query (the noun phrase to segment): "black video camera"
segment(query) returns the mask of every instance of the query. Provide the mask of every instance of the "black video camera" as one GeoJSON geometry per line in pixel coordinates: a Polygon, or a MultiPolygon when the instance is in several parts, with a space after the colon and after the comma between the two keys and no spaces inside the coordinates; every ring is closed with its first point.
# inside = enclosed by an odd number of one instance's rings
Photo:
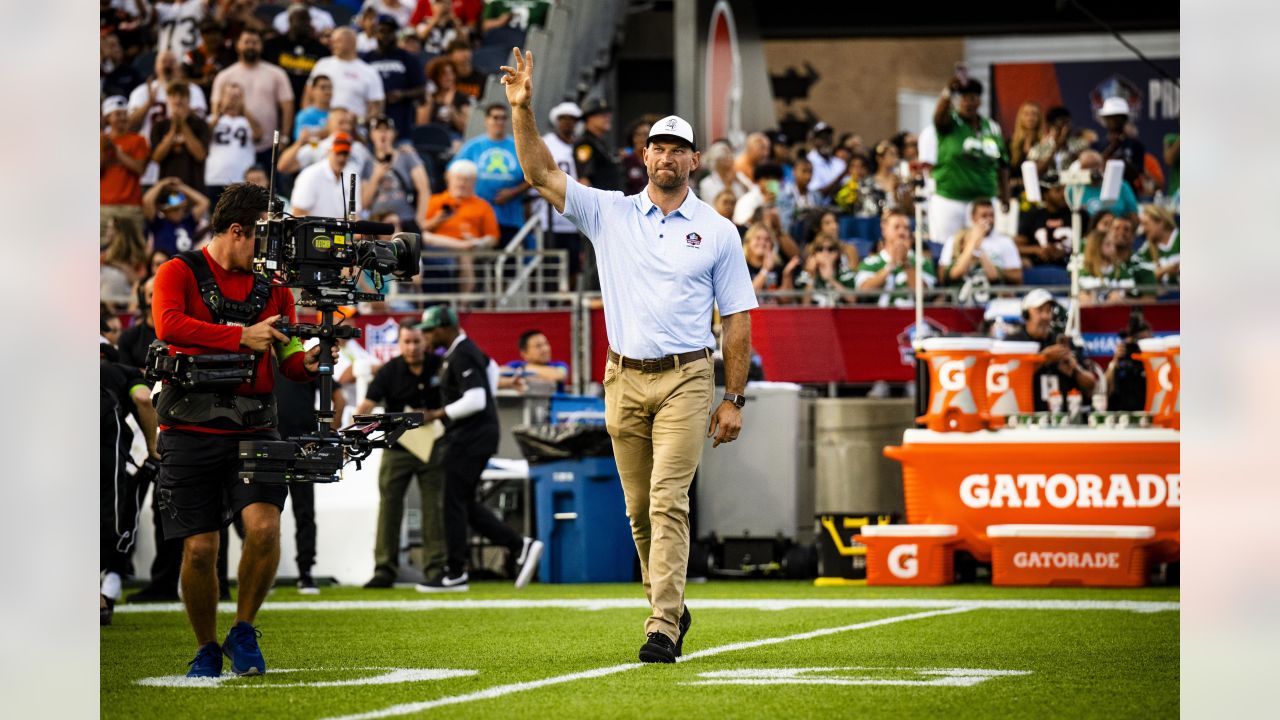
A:
{"type": "MultiPolygon", "coordinates": [[[[406,232],[395,233],[391,240],[355,239],[356,234],[383,235],[394,233],[394,227],[388,224],[317,217],[294,218],[278,215],[257,224],[253,271],[272,278],[277,284],[306,289],[350,287],[353,294],[356,278],[347,269],[357,269],[405,280],[418,274],[421,244],[419,235],[406,232]]],[[[351,298],[359,300],[381,299],[362,296],[351,298]]]]}

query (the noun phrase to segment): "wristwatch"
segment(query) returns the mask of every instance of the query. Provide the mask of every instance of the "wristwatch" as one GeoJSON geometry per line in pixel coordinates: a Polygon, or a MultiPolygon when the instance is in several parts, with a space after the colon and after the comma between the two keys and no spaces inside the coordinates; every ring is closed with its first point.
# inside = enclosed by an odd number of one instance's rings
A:
{"type": "Polygon", "coordinates": [[[747,399],[744,395],[725,392],[723,400],[730,402],[740,409],[744,407],[747,399]]]}

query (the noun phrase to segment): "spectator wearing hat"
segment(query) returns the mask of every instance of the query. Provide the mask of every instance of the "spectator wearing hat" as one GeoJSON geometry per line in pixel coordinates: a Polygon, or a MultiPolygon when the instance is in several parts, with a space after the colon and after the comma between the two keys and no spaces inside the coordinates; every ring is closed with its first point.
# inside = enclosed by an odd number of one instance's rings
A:
{"type": "Polygon", "coordinates": [[[165,177],[152,186],[143,197],[143,204],[148,223],[148,233],[151,238],[151,248],[172,255],[194,249],[198,238],[197,230],[203,223],[211,206],[206,196],[177,177],[165,177]]]}
{"type": "MultiPolygon", "coordinates": [[[[432,196],[428,204],[425,220],[421,221],[423,244],[428,246],[459,251],[458,264],[460,272],[458,291],[468,293],[474,291],[476,284],[472,251],[479,248],[493,247],[498,240],[499,228],[496,214],[488,202],[476,195],[475,191],[479,169],[473,161],[461,159],[453,162],[445,172],[446,190],[432,196]]],[[[435,263],[439,265],[452,264],[446,259],[435,263]]],[[[424,264],[431,264],[429,258],[424,258],[424,264]]]]}
{"type": "MultiPolygon", "coordinates": [[[[442,506],[445,480],[443,462],[443,443],[436,442],[426,461],[398,444],[382,452],[378,471],[379,505],[376,529],[374,576],[363,586],[367,588],[391,588],[398,576],[401,532],[405,495],[411,483],[417,480],[421,502],[421,527],[423,539],[423,571],[429,579],[443,573],[446,555],[442,506]]],[[[422,331],[414,320],[404,320],[399,323],[398,354],[377,370],[356,410],[356,414],[369,414],[378,406],[386,412],[421,412],[441,407],[439,377],[441,358],[428,350],[422,331]]]]}
{"type": "Polygon", "coordinates": [[[622,191],[624,187],[621,170],[607,138],[612,128],[612,109],[603,99],[593,98],[587,101],[583,108],[584,131],[574,148],[578,179],[580,183],[599,189],[610,191],[622,191]]]}
{"type": "Polygon", "coordinates": [[[410,143],[396,143],[396,125],[391,117],[381,116],[371,120],[369,133],[373,146],[374,163],[363,187],[363,205],[367,207],[393,211],[404,229],[417,233],[417,218],[425,215],[430,195],[430,185],[423,161],[410,143]]]}
{"type": "Polygon", "coordinates": [[[743,150],[736,158],[733,166],[735,171],[754,182],[755,178],[755,170],[758,165],[767,161],[772,157],[772,147],[769,139],[763,132],[753,132],[747,136],[743,150]]]}
{"type": "Polygon", "coordinates": [[[145,220],[142,204],[141,176],[145,170],[149,151],[147,142],[141,135],[128,131],[127,102],[123,96],[109,96],[102,104],[102,116],[105,126],[100,135],[100,239],[105,238],[108,221],[113,218],[133,226],[137,236],[141,237],[145,220]]]}
{"type": "MultiPolygon", "coordinates": [[[[485,132],[465,142],[454,158],[473,161],[479,170],[474,193],[490,204],[496,213],[499,229],[499,246],[504,247],[518,233],[525,221],[524,198],[530,187],[518,162],[514,140],[507,131],[509,115],[506,103],[494,102],[485,107],[485,132]]],[[[532,248],[534,237],[527,236],[526,247],[532,248]]]]}
{"type": "Polygon", "coordinates": [[[287,21],[287,31],[266,41],[261,55],[264,60],[280,67],[288,76],[296,103],[300,106],[305,106],[307,99],[306,92],[308,81],[317,62],[330,54],[329,48],[319,41],[312,26],[307,6],[295,3],[286,11],[287,21]]]}
{"type": "MultiPolygon", "coordinates": [[[[576,291],[582,267],[582,241],[576,227],[539,196],[530,206],[531,215],[541,218],[544,229],[550,229],[543,246],[550,250],[566,250],[570,288],[576,291]]],[[[557,165],[573,180],[577,181],[577,169],[574,157],[573,144],[576,127],[582,113],[580,107],[574,103],[565,101],[555,106],[549,113],[552,130],[544,134],[542,138],[557,165]]]]}
{"type": "Polygon", "coordinates": [[[827,123],[819,121],[813,128],[810,134],[810,144],[812,148],[806,156],[813,167],[812,184],[815,190],[829,199],[840,186],[847,167],[846,161],[836,156],[833,150],[833,130],[827,123]]]}
{"type": "Polygon", "coordinates": [[[1042,411],[1048,410],[1048,397],[1056,391],[1064,398],[1072,390],[1080,390],[1084,404],[1089,406],[1097,378],[1088,368],[1083,348],[1073,345],[1069,337],[1062,332],[1066,314],[1050,293],[1041,287],[1028,292],[1021,303],[1024,327],[1006,339],[1013,341],[1032,341],[1038,343],[1044,360],[1036,372],[1033,383],[1034,410],[1042,411]]]}
{"type": "Polygon", "coordinates": [[[1127,101],[1120,97],[1110,97],[1105,99],[1098,115],[1107,131],[1106,144],[1102,151],[1103,161],[1114,159],[1124,160],[1125,166],[1124,179],[1133,188],[1137,189],[1139,177],[1143,174],[1146,151],[1145,147],[1140,141],[1125,132],[1130,116],[1130,108],[1127,101]]]}
{"type": "Polygon", "coordinates": [[[258,122],[262,130],[260,136],[255,138],[254,147],[258,164],[269,165],[272,159],[270,155],[274,131],[279,130],[283,138],[288,138],[293,128],[295,108],[295,96],[289,77],[282,68],[262,60],[263,45],[261,35],[254,30],[246,29],[237,38],[236,45],[239,61],[217,75],[213,81],[212,102],[216,109],[228,83],[238,84],[243,90],[245,111],[258,122]]]}
{"type": "Polygon", "coordinates": [[[934,112],[933,121],[938,140],[937,160],[933,172],[937,188],[929,203],[929,224],[930,238],[943,243],[965,226],[970,203],[979,199],[991,199],[998,195],[1003,210],[1008,211],[1009,189],[1008,153],[998,124],[978,114],[983,85],[973,78],[963,82],[955,76],[942,92],[934,112]],[[957,106],[952,108],[953,95],[959,95],[957,106]]]}
{"type": "MultiPolygon", "coordinates": [[[[351,201],[349,185],[351,176],[360,174],[361,166],[352,160],[352,140],[350,135],[344,132],[335,132],[332,137],[330,149],[326,161],[312,164],[303,169],[296,177],[291,198],[292,212],[297,217],[308,216],[343,218],[347,217],[347,207],[343,200],[351,201]]],[[[360,186],[358,182],[354,199],[357,214],[363,208],[360,186]]]]}
{"type": "Polygon", "coordinates": [[[333,31],[330,43],[333,54],[318,61],[312,70],[311,76],[326,75],[332,80],[334,88],[333,106],[345,108],[355,114],[359,123],[383,113],[385,95],[381,77],[377,71],[357,56],[355,32],[351,28],[343,27],[333,31]]]}
{"type": "Polygon", "coordinates": [[[793,169],[794,159],[788,136],[776,129],[765,133],[770,142],[771,152],[770,161],[782,167],[784,183],[793,180],[793,169]]]}
{"type": "Polygon", "coordinates": [[[417,104],[426,98],[425,77],[422,64],[418,58],[398,46],[396,35],[399,27],[396,17],[386,14],[378,16],[375,25],[376,48],[360,56],[381,76],[385,101],[384,114],[393,121],[398,140],[409,140],[417,104]]]}
{"type": "Polygon", "coordinates": [[[177,177],[192,187],[204,188],[204,166],[210,139],[210,129],[204,119],[193,114],[191,104],[191,84],[185,81],[173,81],[166,89],[166,100],[167,116],[157,121],[151,128],[151,159],[157,166],[160,177],[177,177]]]}
{"type": "MultiPolygon", "coordinates": [[[[1059,181],[1056,171],[1039,176],[1043,203],[1019,214],[1018,230],[1015,239],[1024,267],[1051,266],[1065,269],[1066,263],[1072,252],[1073,235],[1072,226],[1072,213],[1066,202],[1065,189],[1059,181]]],[[[1082,221],[1082,226],[1087,226],[1087,215],[1082,221]]]]}

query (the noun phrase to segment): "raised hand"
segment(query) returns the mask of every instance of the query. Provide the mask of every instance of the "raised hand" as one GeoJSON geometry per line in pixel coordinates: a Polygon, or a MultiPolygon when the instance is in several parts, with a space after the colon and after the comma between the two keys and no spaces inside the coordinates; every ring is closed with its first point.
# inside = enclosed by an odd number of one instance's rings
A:
{"type": "Polygon", "coordinates": [[[509,104],[513,107],[527,107],[531,104],[532,90],[532,80],[533,60],[532,53],[527,51],[522,54],[520,48],[513,48],[514,66],[501,66],[502,76],[500,80],[504,87],[509,104]]]}

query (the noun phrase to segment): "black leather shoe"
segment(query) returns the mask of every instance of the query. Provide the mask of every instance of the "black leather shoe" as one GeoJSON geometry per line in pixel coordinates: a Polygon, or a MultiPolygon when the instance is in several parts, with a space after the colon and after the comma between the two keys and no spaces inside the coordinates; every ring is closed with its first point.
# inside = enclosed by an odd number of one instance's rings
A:
{"type": "Polygon", "coordinates": [[[382,588],[392,588],[394,585],[395,578],[385,575],[379,574],[375,574],[369,581],[365,583],[363,587],[367,589],[382,588]]]}
{"type": "Polygon", "coordinates": [[[682,647],[685,636],[691,625],[691,615],[686,605],[684,609],[678,625],[680,633],[675,645],[675,656],[678,657],[682,656],[682,647]]]}
{"type": "Polygon", "coordinates": [[[674,663],[676,659],[676,646],[667,636],[659,632],[650,632],[646,643],[642,646],[639,652],[639,659],[646,663],[674,663]]]}

